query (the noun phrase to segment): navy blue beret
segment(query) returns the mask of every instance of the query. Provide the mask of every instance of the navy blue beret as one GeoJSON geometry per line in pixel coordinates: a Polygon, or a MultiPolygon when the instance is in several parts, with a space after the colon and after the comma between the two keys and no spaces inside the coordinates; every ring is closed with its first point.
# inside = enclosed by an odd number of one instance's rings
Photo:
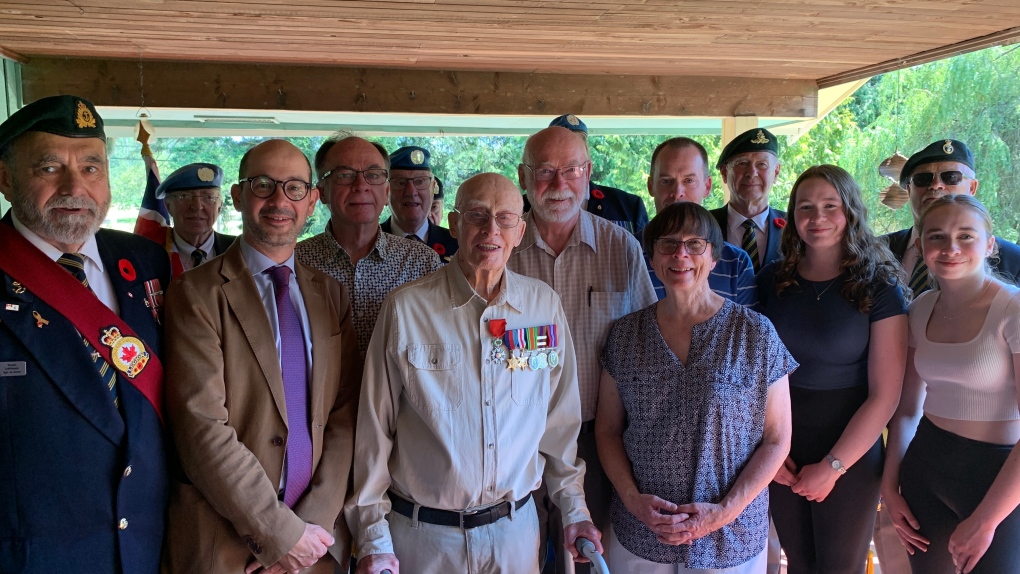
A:
{"type": "Polygon", "coordinates": [[[925,164],[941,162],[959,162],[974,170],[974,157],[972,153],[963,142],[951,138],[934,142],[910,157],[904,165],[900,173],[900,185],[905,189],[916,168],[925,164]]]}
{"type": "Polygon", "coordinates": [[[443,188],[443,183],[438,177],[434,177],[435,183],[436,181],[436,186],[435,191],[433,195],[433,199],[441,199],[444,197],[443,188]]]}
{"type": "Polygon", "coordinates": [[[588,132],[587,128],[583,121],[582,121],[573,114],[565,114],[554,119],[550,122],[549,127],[562,127],[572,131],[587,134],[588,132]]]}
{"type": "Polygon", "coordinates": [[[194,163],[179,168],[162,181],[156,191],[156,197],[162,199],[169,193],[176,191],[216,188],[220,188],[222,183],[223,175],[222,169],[214,164],[204,163],[194,163]]]}
{"type": "Polygon", "coordinates": [[[0,151],[4,150],[15,138],[27,132],[44,132],[66,137],[85,138],[97,138],[105,140],[103,121],[92,103],[83,98],[69,95],[45,97],[26,105],[14,113],[0,125],[0,151]]]}
{"type": "Polygon", "coordinates": [[[753,128],[737,136],[726,145],[722,151],[716,164],[716,168],[720,169],[733,157],[740,154],[754,152],[768,152],[778,157],[778,141],[775,135],[765,128],[753,128]]]}
{"type": "Polygon", "coordinates": [[[391,169],[416,170],[431,170],[430,163],[431,153],[424,148],[416,146],[405,146],[394,151],[390,156],[391,169]]]}

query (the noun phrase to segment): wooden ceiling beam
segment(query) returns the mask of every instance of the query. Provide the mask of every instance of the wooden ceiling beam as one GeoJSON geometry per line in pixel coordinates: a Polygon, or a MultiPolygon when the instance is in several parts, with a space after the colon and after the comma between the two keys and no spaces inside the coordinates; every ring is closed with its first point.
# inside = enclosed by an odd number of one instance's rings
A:
{"type": "Polygon", "coordinates": [[[142,106],[157,107],[264,110],[438,113],[500,115],[554,115],[569,113],[589,115],[813,117],[818,106],[815,81],[719,77],[590,75],[572,74],[473,72],[212,63],[148,61],[140,61],[71,59],[34,57],[21,67],[24,102],[55,94],[77,94],[103,106],[142,106]]]}

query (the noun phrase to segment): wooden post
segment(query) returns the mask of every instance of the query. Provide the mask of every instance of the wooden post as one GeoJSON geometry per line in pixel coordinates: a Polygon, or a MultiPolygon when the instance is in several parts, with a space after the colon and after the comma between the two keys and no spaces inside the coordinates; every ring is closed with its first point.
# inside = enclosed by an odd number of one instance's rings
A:
{"type": "MultiPolygon", "coordinates": [[[[754,116],[740,116],[738,117],[728,117],[722,118],[722,134],[721,147],[724,147],[738,135],[750,129],[759,127],[758,117],[754,116]]],[[[722,186],[724,204],[729,202],[730,196],[730,191],[727,185],[723,184],[722,186]]]]}

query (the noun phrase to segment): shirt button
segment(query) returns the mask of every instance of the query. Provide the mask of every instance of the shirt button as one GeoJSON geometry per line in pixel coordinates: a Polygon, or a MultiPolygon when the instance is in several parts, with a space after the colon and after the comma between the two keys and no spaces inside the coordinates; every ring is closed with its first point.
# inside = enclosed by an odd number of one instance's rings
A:
{"type": "Polygon", "coordinates": [[[485,403],[486,406],[490,406],[491,405],[491,401],[490,400],[486,400],[485,403]]]}
{"type": "Polygon", "coordinates": [[[121,530],[126,530],[128,527],[128,520],[125,518],[121,518],[118,524],[118,528],[121,530]]]}
{"type": "Polygon", "coordinates": [[[132,466],[128,465],[125,469],[123,473],[124,478],[125,477],[129,477],[132,472],[132,466]]]}
{"type": "Polygon", "coordinates": [[[494,448],[494,444],[489,442],[488,447],[490,450],[494,448]]]}
{"type": "Polygon", "coordinates": [[[490,486],[486,488],[488,489],[487,490],[491,492],[494,489],[492,488],[494,487],[490,486]]]}
{"type": "Polygon", "coordinates": [[[486,364],[490,364],[491,362],[491,360],[487,359],[485,361],[486,364]]]}
{"type": "Polygon", "coordinates": [[[271,439],[271,443],[275,446],[279,447],[284,445],[284,441],[282,437],[276,436],[271,439]]]}

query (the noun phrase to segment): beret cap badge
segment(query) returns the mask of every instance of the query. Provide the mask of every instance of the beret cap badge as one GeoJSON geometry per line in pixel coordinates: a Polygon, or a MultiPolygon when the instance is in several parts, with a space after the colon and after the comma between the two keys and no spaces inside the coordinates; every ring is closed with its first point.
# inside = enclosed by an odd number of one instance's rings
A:
{"type": "Polygon", "coordinates": [[[419,150],[415,150],[411,152],[410,157],[411,161],[416,165],[421,165],[424,161],[424,153],[419,150]]]}
{"type": "Polygon", "coordinates": [[[197,176],[201,181],[206,182],[210,182],[214,180],[215,176],[215,172],[209,168],[204,167],[197,170],[197,176]]]}
{"type": "Polygon", "coordinates": [[[942,149],[947,155],[951,155],[954,151],[954,148],[952,144],[952,140],[946,139],[942,149]]]}
{"type": "Polygon", "coordinates": [[[769,139],[765,137],[763,131],[759,129],[754,139],[750,140],[750,143],[757,144],[764,144],[769,143],[769,139]]]}
{"type": "Polygon", "coordinates": [[[566,116],[566,121],[571,125],[577,126],[580,123],[577,117],[572,114],[566,116]]]}
{"type": "Polygon", "coordinates": [[[96,121],[94,116],[84,102],[78,100],[77,105],[75,121],[79,129],[92,128],[96,128],[96,121]]]}

